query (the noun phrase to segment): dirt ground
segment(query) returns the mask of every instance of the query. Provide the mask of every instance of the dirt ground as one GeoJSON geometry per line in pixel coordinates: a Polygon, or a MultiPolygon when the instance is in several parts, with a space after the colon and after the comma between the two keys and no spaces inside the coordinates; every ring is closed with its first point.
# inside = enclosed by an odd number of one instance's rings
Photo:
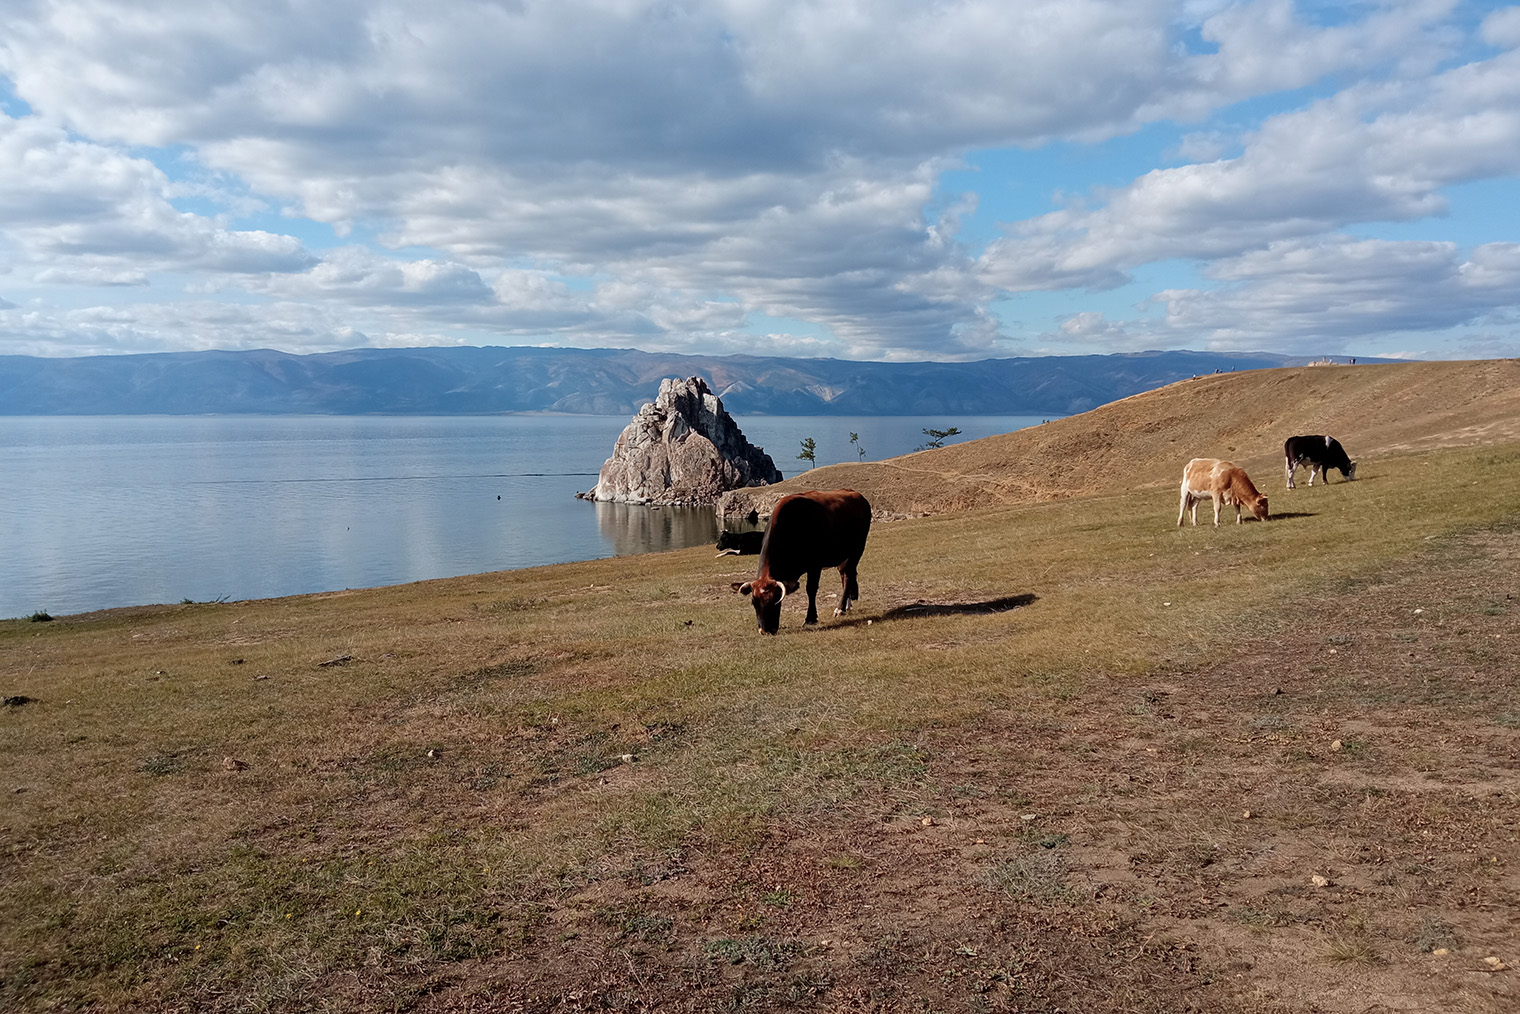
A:
{"type": "Polygon", "coordinates": [[[1141,678],[1095,673],[1084,692],[1039,711],[990,709],[975,726],[941,730],[914,743],[890,745],[915,778],[774,828],[768,840],[740,852],[698,842],[654,860],[639,858],[588,888],[545,904],[536,929],[513,957],[452,967],[429,982],[356,984],[419,1011],[805,1011],[1506,1012],[1520,1010],[1520,606],[1520,530],[1498,530],[1433,542],[1424,554],[1390,572],[1347,582],[1332,599],[1285,603],[1264,634],[1212,659],[1186,659],[1141,678]]]}

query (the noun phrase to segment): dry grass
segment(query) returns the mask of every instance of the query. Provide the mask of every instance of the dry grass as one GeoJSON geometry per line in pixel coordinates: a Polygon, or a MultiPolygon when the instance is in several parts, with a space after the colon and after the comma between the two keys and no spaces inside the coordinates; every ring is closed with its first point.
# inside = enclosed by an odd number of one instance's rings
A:
{"type": "Polygon", "coordinates": [[[1505,946],[1517,892],[1515,662],[1520,444],[1367,455],[1358,483],[1273,492],[1273,523],[1177,530],[1170,485],[878,525],[863,561],[861,611],[808,631],[788,609],[780,636],[763,639],[728,584],[751,563],[696,550],[320,596],[126,610],[0,625],[0,689],[35,699],[1,713],[0,1005],[9,1010],[965,1010],[1056,1007],[1087,1010],[1358,1010],[1412,1000],[1427,1009],[1504,1010],[1516,997],[1511,978],[1481,961],[1505,946]]]}
{"type": "Polygon", "coordinates": [[[1135,488],[1176,488],[1185,461],[1195,456],[1235,459],[1265,491],[1281,490],[1283,440],[1290,434],[1327,432],[1339,438],[1353,458],[1368,464],[1407,451],[1520,441],[1520,359],[1491,361],[1293,368],[1204,376],[1105,405],[1085,414],[1004,435],[879,462],[827,466],[775,486],[730,494],[734,517],[756,507],[764,514],[778,497],[806,488],[854,488],[866,494],[878,512],[907,516],[1104,495],[1135,488]]]}

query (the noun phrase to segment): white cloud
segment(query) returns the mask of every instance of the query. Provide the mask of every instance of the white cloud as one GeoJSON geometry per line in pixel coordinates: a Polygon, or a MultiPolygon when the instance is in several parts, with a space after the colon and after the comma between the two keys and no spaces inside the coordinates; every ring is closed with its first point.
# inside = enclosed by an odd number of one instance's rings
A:
{"type": "Polygon", "coordinates": [[[983,265],[990,282],[1015,292],[1058,287],[1103,288],[1123,283],[1135,266],[1169,258],[1209,259],[1233,256],[1274,242],[1317,235],[1357,222],[1419,219],[1447,209],[1442,187],[1465,181],[1520,173],[1520,54],[1508,52],[1486,61],[1464,65],[1427,80],[1351,88],[1298,112],[1272,117],[1248,139],[1240,157],[1151,171],[1124,188],[1102,195],[1097,206],[1077,204],[1019,224],[986,251],[983,265]]]}
{"type": "Polygon", "coordinates": [[[1200,26],[1200,38],[1218,47],[1215,52],[1192,57],[1181,64],[1179,86],[1160,92],[1137,111],[1138,120],[1198,118],[1232,100],[1308,86],[1329,75],[1366,70],[1388,63],[1400,64],[1408,71],[1423,73],[1451,53],[1456,35],[1441,23],[1456,5],[1456,0],[1405,0],[1374,5],[1366,18],[1341,25],[1318,26],[1306,21],[1290,0],[1264,0],[1260,2],[1227,4],[1207,14],[1200,26]]]}
{"type": "MultiPolygon", "coordinates": [[[[61,310],[26,305],[0,309],[0,347],[8,354],[47,356],[128,354],[172,349],[185,350],[276,348],[296,352],[311,352],[370,345],[388,345],[385,333],[368,333],[354,328],[344,317],[307,304],[274,304],[254,306],[226,302],[185,300],[172,303],[146,303],[61,310]]],[[[422,344],[441,345],[456,343],[447,334],[434,333],[422,344]]]]}
{"type": "Polygon", "coordinates": [[[333,298],[355,305],[405,305],[448,306],[483,302],[491,299],[491,290],[476,271],[464,266],[427,259],[404,261],[381,256],[365,248],[347,247],[330,251],[307,271],[299,274],[277,275],[246,283],[248,290],[288,298],[333,298]]]}
{"type": "Polygon", "coordinates": [[[1230,284],[1216,290],[1178,290],[1160,294],[1167,307],[1167,328],[1215,343],[1269,342],[1305,351],[1376,333],[1438,331],[1462,325],[1513,323],[1520,285],[1520,243],[1483,244],[1465,258],[1455,244],[1439,242],[1397,242],[1339,237],[1326,241],[1286,242],[1218,263],[1210,274],[1230,284]]]}
{"type": "MultiPolygon", "coordinates": [[[[279,307],[274,334],[308,349],[324,341],[476,338],[716,349],[761,344],[869,359],[992,355],[1010,341],[989,306],[1002,293],[1120,286],[1140,266],[1175,258],[1222,263],[1212,275],[1229,295],[1249,289],[1247,254],[1320,239],[1353,223],[1439,215],[1451,183],[1516,174],[1520,156],[1516,54],[1505,51],[1461,64],[1460,8],[1451,0],[1358,4],[1326,23],[1286,0],[945,0],[516,0],[233,0],[197,5],[131,0],[10,0],[0,44],[0,74],[31,114],[0,122],[0,271],[26,305],[49,288],[103,304],[122,342],[245,341],[267,305],[279,307]],[[943,173],[975,149],[1083,144],[1125,136],[1150,124],[1183,124],[1189,135],[1165,146],[1196,164],[1161,169],[1014,225],[985,252],[967,248],[960,232],[979,209],[938,192],[943,173]],[[1297,88],[1328,97],[1260,123],[1232,104],[1297,88]],[[210,294],[251,303],[220,322],[205,316],[210,294]],[[296,236],[322,235],[330,225],[349,246],[314,252],[296,236]],[[199,296],[175,330],[172,285],[199,296]],[[759,334],[766,318],[803,321],[798,334],[759,334]],[[140,290],[131,305],[101,292],[126,285],[140,290]]],[[[1108,344],[1148,340],[1155,325],[1098,317],[1076,297],[1050,323],[1066,340],[1108,344]]],[[[1484,18],[1481,39],[1498,50],[1520,45],[1520,18],[1510,9],[1484,18]]],[[[59,310],[39,328],[80,327],[82,347],[108,339],[99,320],[59,310]]]]}
{"type": "Polygon", "coordinates": [[[0,115],[0,223],[12,249],[7,259],[35,271],[43,281],[81,281],[87,284],[145,284],[151,272],[174,270],[249,273],[300,270],[312,260],[296,239],[264,231],[231,231],[204,217],[178,211],[166,197],[170,182],[152,162],[107,147],[69,137],[63,130],[34,118],[15,120],[0,115]]]}
{"type": "Polygon", "coordinates": [[[1520,47],[1520,6],[1511,6],[1493,12],[1485,17],[1481,26],[1481,34],[1483,39],[1492,46],[1508,49],[1520,47]]]}

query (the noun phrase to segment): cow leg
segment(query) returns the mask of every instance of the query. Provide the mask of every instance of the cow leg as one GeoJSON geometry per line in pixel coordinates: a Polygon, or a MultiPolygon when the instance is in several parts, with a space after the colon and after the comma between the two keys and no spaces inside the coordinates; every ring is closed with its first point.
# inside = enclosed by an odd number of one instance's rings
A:
{"type": "Polygon", "coordinates": [[[1295,489],[1295,475],[1297,464],[1295,459],[1290,457],[1286,459],[1286,474],[1287,476],[1286,489],[1295,489]]]}
{"type": "Polygon", "coordinates": [[[1308,485],[1311,487],[1314,485],[1316,473],[1318,471],[1322,481],[1327,481],[1324,477],[1323,465],[1315,465],[1311,462],[1308,485]]]}
{"type": "Polygon", "coordinates": [[[816,606],[816,598],[821,576],[821,568],[808,571],[806,588],[808,599],[808,609],[804,625],[812,625],[818,622],[816,606]]]}
{"type": "Polygon", "coordinates": [[[859,560],[850,559],[839,568],[843,585],[840,603],[839,607],[833,612],[836,617],[845,615],[859,596],[856,567],[859,560]]]}
{"type": "Polygon", "coordinates": [[[1213,497],[1214,521],[1214,526],[1217,528],[1220,524],[1220,517],[1224,499],[1220,496],[1213,497]]]}
{"type": "Polygon", "coordinates": [[[1180,528],[1183,524],[1184,520],[1190,506],[1193,508],[1193,523],[1196,527],[1196,501],[1189,494],[1186,484],[1184,484],[1181,491],[1181,504],[1177,524],[1180,528]]]}

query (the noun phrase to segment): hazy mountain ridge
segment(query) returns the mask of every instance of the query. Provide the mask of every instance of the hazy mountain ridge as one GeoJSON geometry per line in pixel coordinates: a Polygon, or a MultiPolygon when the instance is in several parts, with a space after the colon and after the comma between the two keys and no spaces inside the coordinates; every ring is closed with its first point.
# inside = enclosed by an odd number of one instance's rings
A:
{"type": "Polygon", "coordinates": [[[771,357],[656,354],[633,350],[508,347],[450,347],[407,349],[364,349],[304,355],[269,350],[162,353],[57,359],[0,355],[0,415],[130,414],[490,414],[528,412],[627,415],[653,399],[662,378],[698,375],[707,379],[731,413],[771,415],[895,415],[1070,414],[1195,375],[1303,364],[1313,359],[1272,354],[1159,351],[1098,356],[993,359],[969,363],[881,363],[771,357]]]}

